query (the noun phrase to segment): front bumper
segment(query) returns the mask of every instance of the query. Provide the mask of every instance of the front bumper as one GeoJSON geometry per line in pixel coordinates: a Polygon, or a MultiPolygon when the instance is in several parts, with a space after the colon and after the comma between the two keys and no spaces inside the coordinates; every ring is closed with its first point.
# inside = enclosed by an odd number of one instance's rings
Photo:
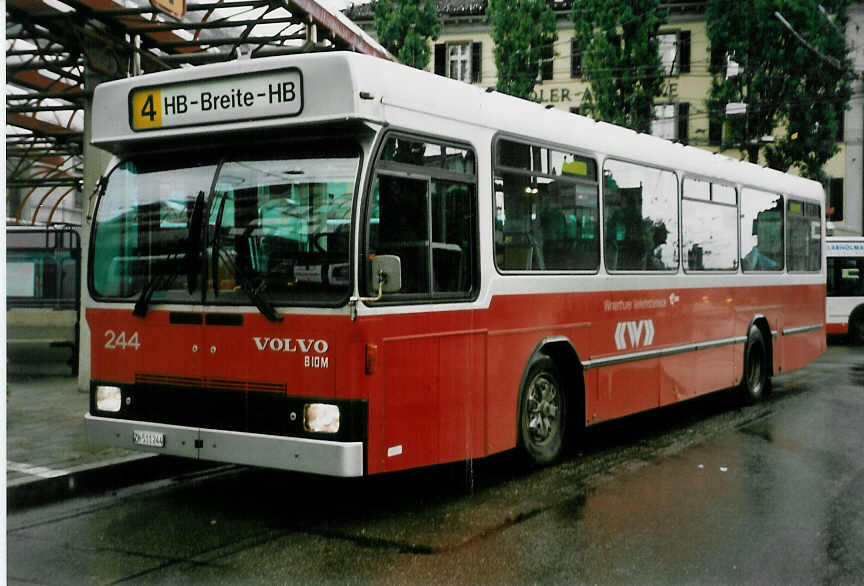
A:
{"type": "Polygon", "coordinates": [[[91,444],[145,451],[168,455],[342,477],[353,477],[362,476],[364,472],[364,442],[344,442],[209,429],[94,416],[88,413],[84,415],[88,440],[91,444]],[[154,432],[164,435],[164,447],[152,447],[137,445],[133,440],[134,431],[154,432]]]}

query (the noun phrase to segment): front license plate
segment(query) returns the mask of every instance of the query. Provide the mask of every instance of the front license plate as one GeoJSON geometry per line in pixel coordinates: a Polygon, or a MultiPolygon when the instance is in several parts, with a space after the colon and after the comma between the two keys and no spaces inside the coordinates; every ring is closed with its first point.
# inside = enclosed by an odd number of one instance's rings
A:
{"type": "Polygon", "coordinates": [[[137,445],[149,447],[156,447],[161,448],[165,446],[165,434],[160,432],[141,430],[133,430],[133,443],[137,445]]]}

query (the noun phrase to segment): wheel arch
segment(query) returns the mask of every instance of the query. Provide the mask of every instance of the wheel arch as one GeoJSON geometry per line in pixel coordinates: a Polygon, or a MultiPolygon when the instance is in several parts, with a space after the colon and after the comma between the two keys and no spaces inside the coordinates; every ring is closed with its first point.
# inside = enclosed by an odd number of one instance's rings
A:
{"type": "MultiPolygon", "coordinates": [[[[545,356],[552,359],[562,380],[561,384],[568,404],[567,423],[570,430],[576,432],[585,427],[585,410],[586,406],[584,369],[578,353],[570,340],[564,336],[553,336],[542,339],[537,345],[525,364],[521,378],[517,404],[521,404],[522,395],[526,386],[527,379],[531,366],[538,356],[545,356]]],[[[514,421],[518,432],[519,416],[518,410],[514,421]]]]}

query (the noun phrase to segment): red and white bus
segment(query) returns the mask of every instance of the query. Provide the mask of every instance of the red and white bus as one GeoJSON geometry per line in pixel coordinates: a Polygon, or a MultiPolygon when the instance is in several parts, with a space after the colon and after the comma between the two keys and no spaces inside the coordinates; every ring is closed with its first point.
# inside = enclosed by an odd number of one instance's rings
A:
{"type": "Polygon", "coordinates": [[[558,458],[569,431],[738,385],[754,401],[768,390],[769,376],[804,366],[825,350],[822,187],[816,183],[358,54],[324,53],[238,61],[105,83],[95,90],[93,143],[116,154],[99,191],[90,240],[86,317],[91,334],[91,402],[86,425],[91,442],[159,453],[340,476],[356,476],[477,458],[519,447],[539,465],[558,458]]]}
{"type": "Polygon", "coordinates": [[[827,276],[826,324],[827,334],[838,334],[847,335],[851,343],[864,344],[864,237],[838,237],[826,238],[827,276]]]}

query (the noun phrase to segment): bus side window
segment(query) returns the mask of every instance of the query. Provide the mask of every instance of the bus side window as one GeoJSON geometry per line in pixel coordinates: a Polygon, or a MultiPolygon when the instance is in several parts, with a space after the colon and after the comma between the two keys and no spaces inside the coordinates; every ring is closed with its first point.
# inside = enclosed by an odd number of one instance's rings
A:
{"type": "Polygon", "coordinates": [[[551,271],[572,270],[595,271],[599,262],[599,236],[596,229],[598,218],[598,193],[596,163],[587,157],[538,145],[531,145],[507,139],[497,141],[495,188],[496,221],[495,226],[495,259],[497,267],[506,271],[551,271]]]}
{"type": "Polygon", "coordinates": [[[812,272],[821,270],[821,257],[822,245],[821,238],[820,207],[815,204],[789,199],[787,203],[786,230],[786,240],[787,266],[789,271],[805,271],[812,272]]]}
{"type": "Polygon", "coordinates": [[[470,149],[443,144],[432,141],[398,136],[394,133],[385,143],[376,165],[377,171],[366,210],[364,289],[366,296],[377,295],[377,282],[371,273],[374,255],[394,255],[401,260],[401,290],[387,295],[404,295],[407,299],[419,297],[465,298],[474,289],[477,275],[477,203],[474,155],[470,149]]]}
{"type": "Polygon", "coordinates": [[[677,177],[672,172],[640,165],[610,160],[604,166],[604,190],[603,201],[605,221],[605,259],[607,271],[626,270],[669,271],[676,270],[678,265],[678,250],[677,177]]]}
{"type": "Polygon", "coordinates": [[[740,208],[741,224],[741,264],[744,271],[780,271],[784,269],[783,246],[783,197],[776,194],[745,188],[742,191],[740,208]]]}
{"type": "Polygon", "coordinates": [[[738,267],[737,193],[734,187],[718,183],[688,177],[683,180],[682,203],[683,256],[685,270],[690,271],[735,271],[738,267]]]}
{"type": "Polygon", "coordinates": [[[471,275],[473,264],[471,257],[474,246],[474,234],[473,229],[475,217],[473,202],[474,198],[473,190],[469,185],[460,183],[446,183],[442,181],[432,180],[432,240],[433,284],[435,292],[464,292],[470,289],[472,281],[471,275]]]}

